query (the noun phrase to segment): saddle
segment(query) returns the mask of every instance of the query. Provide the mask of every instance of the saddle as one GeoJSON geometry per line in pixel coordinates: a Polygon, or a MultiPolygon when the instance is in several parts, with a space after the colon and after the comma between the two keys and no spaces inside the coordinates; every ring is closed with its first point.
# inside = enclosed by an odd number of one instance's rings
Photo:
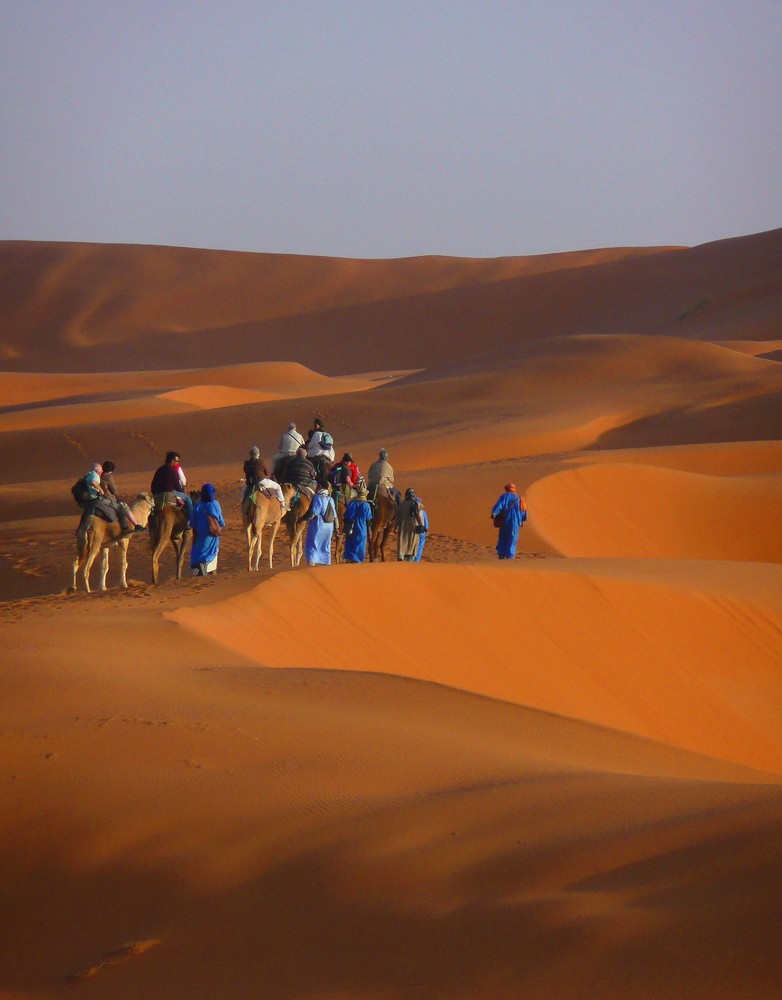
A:
{"type": "Polygon", "coordinates": [[[88,503],[84,505],[80,525],[89,517],[96,516],[109,523],[116,523],[118,519],[117,512],[112,508],[104,506],[98,503],[88,503]]]}
{"type": "Polygon", "coordinates": [[[178,509],[184,507],[184,502],[174,492],[163,492],[154,494],[155,510],[160,510],[165,506],[170,506],[178,509]]]}

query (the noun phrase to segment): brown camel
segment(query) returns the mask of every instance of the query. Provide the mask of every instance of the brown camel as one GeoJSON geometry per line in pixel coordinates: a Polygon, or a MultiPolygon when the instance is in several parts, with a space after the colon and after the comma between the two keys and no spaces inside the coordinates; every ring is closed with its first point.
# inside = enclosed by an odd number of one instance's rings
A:
{"type": "Polygon", "coordinates": [[[170,542],[176,555],[176,579],[181,578],[187,543],[191,537],[192,531],[189,525],[186,508],[166,502],[156,512],[149,525],[149,543],[152,565],[152,583],[158,583],[160,557],[166,545],[170,542]]]}
{"type": "MultiPolygon", "coordinates": [[[[93,564],[100,551],[102,555],[99,589],[105,592],[109,563],[109,548],[118,547],[121,557],[121,588],[127,589],[128,548],[132,535],[122,537],[119,522],[110,523],[95,515],[88,515],[79,525],[76,541],[76,557],[73,562],[73,576],[71,590],[77,591],[77,574],[81,568],[86,591],[91,594],[90,575],[93,564]]],[[[138,524],[146,526],[155,500],[147,493],[140,493],[129,507],[138,524]]]]}
{"type": "Polygon", "coordinates": [[[388,539],[394,525],[397,507],[395,499],[386,491],[384,487],[380,487],[373,503],[373,518],[369,549],[370,561],[385,560],[385,552],[388,539]]]}
{"type": "MultiPolygon", "coordinates": [[[[301,520],[309,510],[312,498],[305,493],[299,491],[298,487],[290,487],[295,491],[289,503],[290,509],[283,519],[287,527],[290,545],[291,567],[296,569],[300,564],[303,553],[304,538],[307,528],[307,523],[301,520]]],[[[285,484],[284,489],[291,484],[285,484]]]]}
{"type": "Polygon", "coordinates": [[[243,520],[248,540],[248,571],[258,571],[262,552],[263,532],[266,527],[271,528],[269,543],[269,567],[272,568],[273,560],[274,541],[284,516],[287,516],[291,499],[296,492],[295,487],[290,484],[283,484],[282,489],[286,507],[282,508],[276,496],[267,497],[261,490],[256,490],[253,500],[248,500],[243,506],[243,520]]]}

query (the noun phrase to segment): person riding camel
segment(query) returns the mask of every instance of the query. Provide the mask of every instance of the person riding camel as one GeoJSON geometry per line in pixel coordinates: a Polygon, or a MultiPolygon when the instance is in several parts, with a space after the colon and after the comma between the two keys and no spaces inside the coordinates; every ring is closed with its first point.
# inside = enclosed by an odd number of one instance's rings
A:
{"type": "Polygon", "coordinates": [[[315,418],[313,427],[309,434],[307,446],[307,455],[313,463],[318,473],[319,478],[326,479],[335,457],[334,442],[331,434],[327,431],[321,418],[315,418]]]}
{"type": "Polygon", "coordinates": [[[94,463],[84,477],[85,486],[87,490],[88,498],[83,505],[85,512],[92,508],[104,513],[106,519],[112,522],[118,520],[122,535],[127,536],[132,534],[136,531],[144,531],[143,527],[138,524],[127,506],[108,494],[101,484],[101,477],[104,471],[102,464],[94,463]]]}
{"type": "Polygon", "coordinates": [[[154,495],[157,509],[165,503],[165,494],[171,494],[179,501],[186,511],[188,523],[192,517],[193,505],[191,498],[185,491],[187,481],[180,463],[179,453],[175,451],[169,451],[166,455],[164,462],[156,471],[151,482],[150,492],[154,495]]]}
{"type": "Polygon", "coordinates": [[[329,478],[332,484],[337,487],[348,487],[355,489],[358,483],[361,478],[361,474],[350,453],[346,451],[339,463],[335,464],[332,469],[329,478]]]}
{"type": "Polygon", "coordinates": [[[285,470],[287,465],[295,456],[299,448],[305,446],[305,440],[296,428],[296,424],[292,422],[280,439],[277,451],[271,460],[271,475],[279,482],[284,482],[285,470]]]}
{"type": "Polygon", "coordinates": [[[278,482],[270,477],[267,469],[260,457],[260,450],[256,445],[249,450],[249,458],[244,462],[243,469],[245,476],[245,484],[242,500],[242,510],[244,511],[248,500],[259,490],[268,497],[275,496],[279,501],[283,510],[287,510],[282,490],[278,482]]]}
{"type": "Polygon", "coordinates": [[[305,447],[301,447],[287,466],[285,482],[300,488],[304,487],[314,491],[316,485],[317,477],[315,466],[308,458],[305,447]]]}
{"type": "Polygon", "coordinates": [[[100,484],[106,497],[111,500],[115,501],[119,504],[119,508],[123,513],[124,518],[133,526],[136,531],[142,531],[146,530],[144,526],[138,525],[128,505],[119,498],[113,476],[113,473],[116,469],[116,465],[110,460],[105,460],[102,464],[102,472],[100,476],[100,484]]]}
{"type": "Polygon", "coordinates": [[[367,478],[370,501],[374,501],[379,487],[383,487],[398,505],[401,501],[401,495],[394,485],[394,469],[388,461],[388,451],[384,448],[380,448],[378,460],[370,466],[367,478]]]}
{"type": "Polygon", "coordinates": [[[263,479],[268,478],[268,471],[260,456],[260,450],[257,446],[253,446],[249,451],[249,458],[243,463],[243,469],[245,485],[242,498],[242,507],[250,495],[263,479]]]}

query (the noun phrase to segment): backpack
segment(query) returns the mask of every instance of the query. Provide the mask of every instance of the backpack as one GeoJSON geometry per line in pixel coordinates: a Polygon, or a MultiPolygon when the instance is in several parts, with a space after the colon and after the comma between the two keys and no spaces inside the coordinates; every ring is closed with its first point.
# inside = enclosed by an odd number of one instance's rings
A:
{"type": "Polygon", "coordinates": [[[326,431],[321,431],[320,443],[320,447],[325,450],[332,448],[334,443],[331,435],[326,431]]]}
{"type": "Polygon", "coordinates": [[[328,499],[326,509],[322,516],[323,523],[332,524],[336,520],[336,516],[333,501],[328,499]]]}
{"type": "Polygon", "coordinates": [[[347,483],[350,473],[350,469],[345,465],[336,465],[329,476],[333,485],[338,486],[342,486],[347,483]]]}
{"type": "Polygon", "coordinates": [[[71,492],[73,497],[77,505],[81,506],[90,499],[90,493],[84,478],[83,476],[72,485],[71,492]]]}

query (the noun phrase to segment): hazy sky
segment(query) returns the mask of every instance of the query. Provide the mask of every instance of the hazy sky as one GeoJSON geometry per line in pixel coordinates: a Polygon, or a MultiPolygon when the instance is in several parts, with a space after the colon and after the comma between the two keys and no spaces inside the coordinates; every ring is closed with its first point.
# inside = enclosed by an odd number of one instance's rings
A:
{"type": "Polygon", "coordinates": [[[627,245],[693,244],[782,227],[782,0],[414,0],[134,0],[0,0],[0,239],[146,243],[359,257],[393,257],[432,253],[484,257],[627,245]]]}

